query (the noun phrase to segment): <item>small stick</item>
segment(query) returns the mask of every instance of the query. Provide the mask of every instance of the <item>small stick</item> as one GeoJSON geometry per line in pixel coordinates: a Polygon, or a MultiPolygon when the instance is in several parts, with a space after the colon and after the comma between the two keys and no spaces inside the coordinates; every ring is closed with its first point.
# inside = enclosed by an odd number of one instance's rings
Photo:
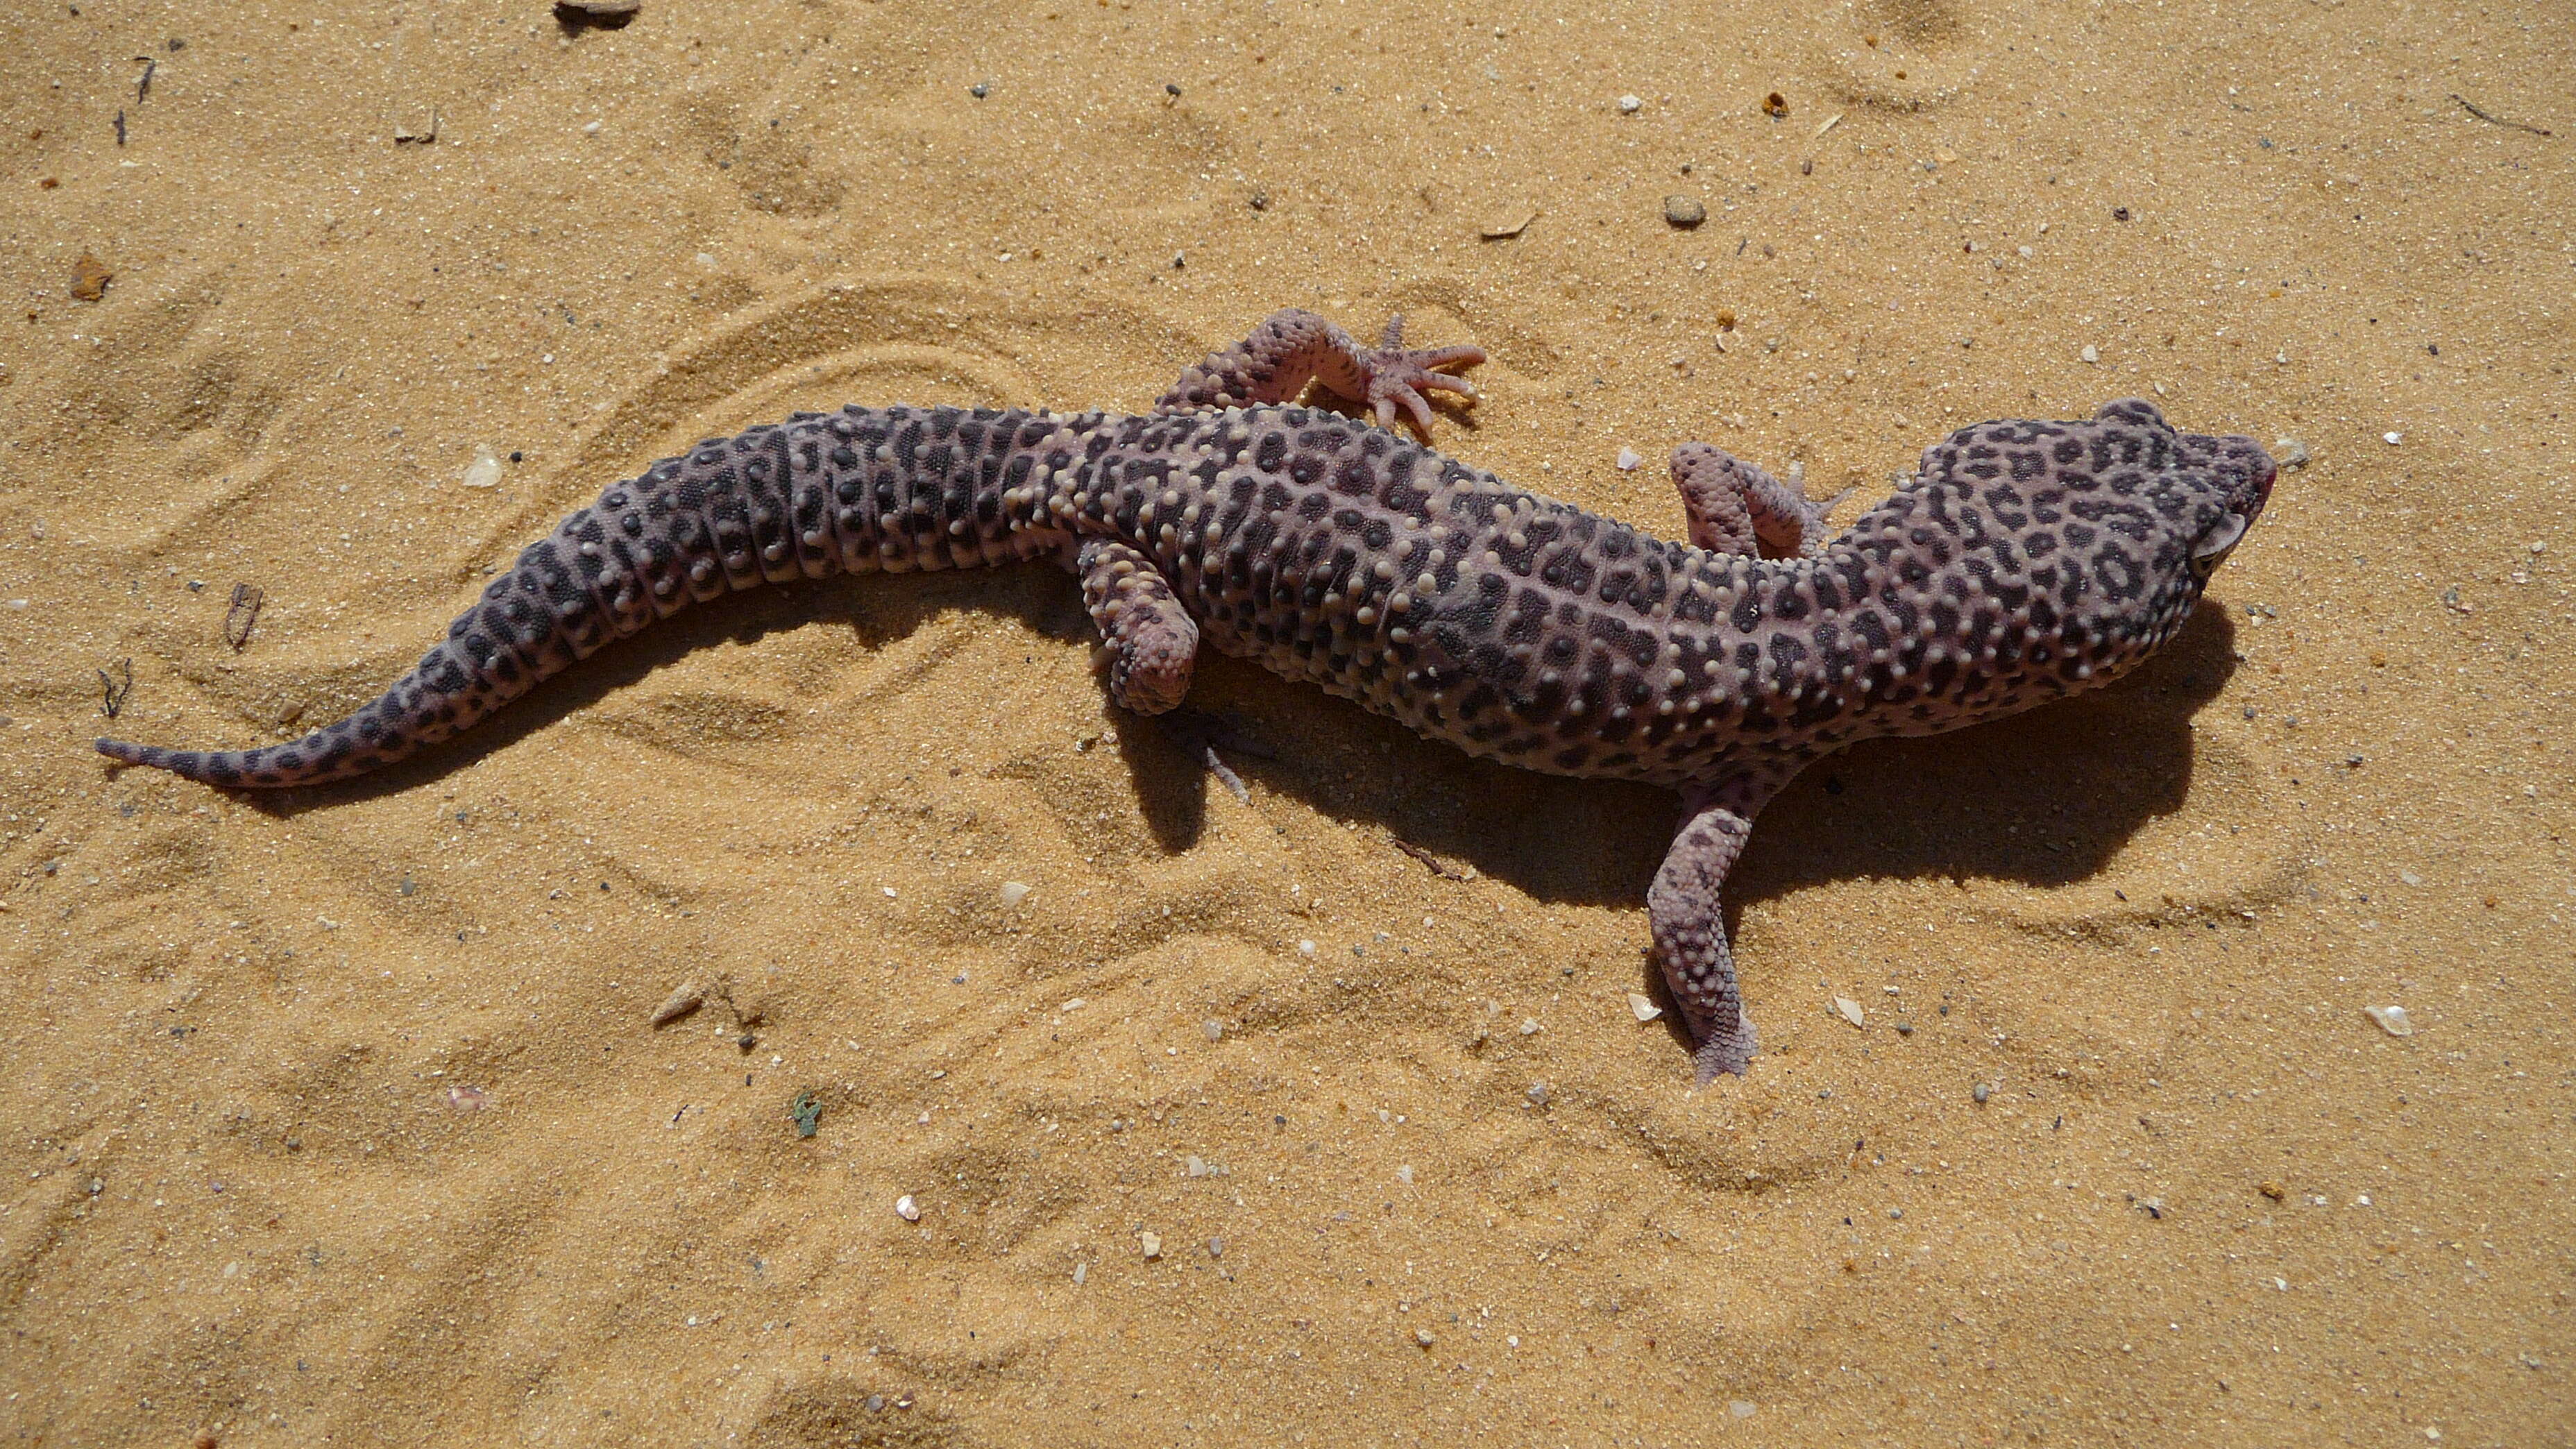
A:
{"type": "Polygon", "coordinates": [[[142,61],[145,67],[138,81],[138,105],[147,98],[154,74],[157,69],[157,59],[148,56],[135,58],[142,61]]]}
{"type": "Polygon", "coordinates": [[[231,648],[238,653],[246,647],[264,599],[263,591],[247,583],[237,583],[232,593],[223,633],[231,648]]]}
{"type": "Polygon", "coordinates": [[[1474,879],[1472,874],[1459,871],[1426,850],[1401,839],[1390,836],[1390,841],[1398,850],[1422,863],[1438,876],[1444,879],[1463,882],[1474,879]]]}
{"type": "Polygon", "coordinates": [[[1203,765],[1241,804],[1250,804],[1250,798],[1248,790],[1241,778],[1220,758],[1213,744],[1201,744],[1203,765]]]}
{"type": "Polygon", "coordinates": [[[2547,129],[2508,119],[2489,113],[2457,93],[2450,93],[2450,98],[2457,102],[2473,117],[2499,126],[2522,131],[2544,137],[2551,137],[2554,133],[2547,129]]]}
{"type": "Polygon", "coordinates": [[[103,692],[102,713],[109,719],[117,718],[134,685],[130,657],[120,662],[122,680],[121,684],[104,669],[96,670],[103,692]]]}

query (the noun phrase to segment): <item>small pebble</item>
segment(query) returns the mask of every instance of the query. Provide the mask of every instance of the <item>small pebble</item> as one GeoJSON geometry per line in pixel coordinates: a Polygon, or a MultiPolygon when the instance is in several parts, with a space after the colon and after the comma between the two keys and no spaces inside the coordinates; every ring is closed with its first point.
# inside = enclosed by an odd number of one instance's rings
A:
{"type": "Polygon", "coordinates": [[[1137,1236],[1144,1257],[1149,1260],[1158,1260],[1162,1252],[1162,1241],[1157,1233],[1142,1230],[1137,1236]]]}
{"type": "Polygon", "coordinates": [[[1901,1220],[1904,1216],[1904,1210],[1901,1208],[1891,1208],[1887,1211],[1887,1215],[1890,1220],[1901,1220]]]}
{"type": "Polygon", "coordinates": [[[70,294],[76,299],[91,302],[100,301],[114,274],[92,255],[85,252],[77,262],[69,288],[70,294]]]}
{"type": "Polygon", "coordinates": [[[2099,360],[2098,348],[2091,344],[2086,344],[2079,351],[2080,360],[2088,364],[2098,364],[2099,360]]]}
{"type": "Polygon", "coordinates": [[[1550,1096],[1549,1088],[1544,1082],[1532,1082],[1524,1095],[1533,1106],[1545,1107],[1550,1096]]]}
{"type": "Polygon", "coordinates": [[[2403,438],[2403,433],[2399,431],[2390,431],[2382,434],[2383,440],[2386,444],[2393,446],[2401,445],[2403,438]]]}
{"type": "Polygon", "coordinates": [[[1642,993],[1631,992],[1626,996],[1630,1011],[1637,1021],[1641,1023],[1657,1019],[1662,1013],[1662,1008],[1642,993]]]}
{"type": "Polygon", "coordinates": [[[987,97],[991,91],[988,83],[980,81],[969,87],[970,95],[979,100],[987,97]]]}
{"type": "Polygon", "coordinates": [[[1316,950],[1315,943],[1309,939],[1302,939],[1297,942],[1296,950],[1303,955],[1312,956],[1316,950]]]}
{"type": "Polygon", "coordinates": [[[2405,1007],[2399,1005],[2379,1006],[2373,1005],[2363,1009],[2389,1036],[2403,1038],[2416,1034],[2405,1007]]]}
{"type": "Polygon", "coordinates": [[[1006,881],[999,889],[999,896],[1004,908],[1015,908],[1022,904],[1032,892],[1032,887],[1017,881],[1006,881]]]}
{"type": "Polygon", "coordinates": [[[1735,1419],[1748,1419],[1754,1416],[1757,1410],[1754,1402],[1741,1400],[1730,1400],[1728,1406],[1728,1413],[1735,1419]]]}
{"type": "Polygon", "coordinates": [[[2294,437],[2282,437],[2275,440],[2272,449],[2278,467],[2285,470],[2305,468],[2311,460],[2311,451],[2304,442],[2294,437]]]}
{"type": "Polygon", "coordinates": [[[1399,1165],[1396,1175],[1404,1185],[1409,1186],[1413,1185],[1415,1180],[1413,1168],[1409,1165],[1399,1165]]]}
{"type": "Polygon", "coordinates": [[[1663,215],[1668,224],[1681,229],[1695,228],[1706,220],[1706,208],[1698,198],[1682,194],[1671,194],[1663,198],[1663,215]]]}
{"type": "Polygon", "coordinates": [[[1525,1036],[1535,1035],[1542,1029],[1540,1023],[1534,1018],[1524,1018],[1519,1025],[1518,1031],[1525,1036]]]}
{"type": "Polygon", "coordinates": [[[1617,104],[1619,111],[1623,114],[1634,114],[1640,111],[1643,105],[1642,99],[1633,94],[1624,94],[1618,98],[1617,104]]]}
{"type": "Polygon", "coordinates": [[[1980,1082],[1975,1085],[1972,1090],[1972,1098],[1977,1104],[1982,1104],[1988,1101],[1992,1092],[1991,1084],[1980,1082]]]}
{"type": "Polygon", "coordinates": [[[641,0],[557,0],[555,8],[560,12],[574,12],[584,17],[603,18],[631,17],[641,9],[641,0]]]}
{"type": "Polygon", "coordinates": [[[1631,448],[1623,446],[1616,455],[1615,466],[1622,471],[1633,471],[1641,465],[1643,458],[1631,448]]]}
{"type": "Polygon", "coordinates": [[[1186,1171],[1188,1176],[1194,1178],[1202,1178],[1210,1175],[1210,1168],[1208,1163],[1198,1155],[1192,1154],[1186,1158],[1186,1171]]]}
{"type": "Polygon", "coordinates": [[[1224,1024],[1219,1020],[1211,1018],[1201,1023],[1201,1028],[1207,1040],[1211,1043],[1219,1042],[1224,1034],[1224,1024]]]}
{"type": "Polygon", "coordinates": [[[2266,1198],[2276,1202],[2282,1201],[2286,1195],[2286,1186],[2275,1180],[2266,1180],[2258,1185],[2258,1191],[2266,1198]]]}
{"type": "Polygon", "coordinates": [[[1072,1280],[1076,1286],[1082,1286],[1087,1280],[1087,1263],[1077,1263],[1073,1271],[1072,1280]]]}
{"type": "Polygon", "coordinates": [[[1427,1349],[1433,1346],[1436,1341],[1435,1335],[1428,1328],[1417,1328],[1413,1335],[1415,1342],[1420,1346],[1427,1349]]]}
{"type": "Polygon", "coordinates": [[[899,1197],[894,1204],[894,1212],[902,1219],[907,1222],[917,1223],[921,1217],[921,1209],[912,1195],[906,1194],[899,1197]]]}
{"type": "Polygon", "coordinates": [[[470,1112],[481,1110],[489,1104],[489,1095],[472,1085],[451,1085],[447,1090],[446,1096],[450,1106],[458,1110],[470,1112]]]}
{"type": "Polygon", "coordinates": [[[1834,1009],[1846,1021],[1854,1027],[1865,1027],[1863,1008],[1857,1002],[1848,997],[1836,996],[1833,1000],[1834,1009]]]}

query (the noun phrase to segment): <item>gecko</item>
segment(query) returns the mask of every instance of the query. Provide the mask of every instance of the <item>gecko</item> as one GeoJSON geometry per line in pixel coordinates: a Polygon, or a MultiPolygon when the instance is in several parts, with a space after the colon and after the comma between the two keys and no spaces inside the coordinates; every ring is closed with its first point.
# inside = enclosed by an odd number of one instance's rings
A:
{"type": "Polygon", "coordinates": [[[1201,645],[1255,661],[1476,755],[1555,775],[1640,782],[1681,792],[1680,825],[1645,895],[1654,954],[1692,1044],[1696,1082],[1746,1072],[1758,1049],[1721,918],[1721,892],[1760,811],[1807,765],[1866,738],[1932,735],[2023,711],[2118,679],[2171,639],[2269,498],[2277,469],[2254,438],[2180,433],[2145,399],[2114,400],[2083,421],[2002,420],[1961,428],[1928,448],[1893,493],[1829,536],[1827,501],[1702,441],[1681,444],[1669,460],[1688,526],[1682,543],[1523,489],[1430,448],[1431,392],[1479,396],[1459,370],[1487,360],[1477,347],[1406,348],[1398,316],[1370,348],[1321,315],[1290,308],[1194,366],[1147,413],[854,405],[706,441],[611,486],[518,556],[410,671],[358,712],[289,742],[236,751],[183,751],[100,738],[99,753],[223,788],[267,790],[348,779],[452,736],[583,657],[700,601],[787,580],[1053,560],[1077,574],[1114,704],[1147,717],[1181,704],[1201,645]],[[1372,417],[1299,403],[1312,385],[1372,417]]]}

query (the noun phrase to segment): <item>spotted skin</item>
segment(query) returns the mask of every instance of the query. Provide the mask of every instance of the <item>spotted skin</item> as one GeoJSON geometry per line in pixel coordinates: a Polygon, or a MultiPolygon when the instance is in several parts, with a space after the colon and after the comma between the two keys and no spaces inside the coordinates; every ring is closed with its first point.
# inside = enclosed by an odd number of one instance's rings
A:
{"type": "Polygon", "coordinates": [[[99,740],[101,754],[229,788],[286,788],[361,775],[461,731],[570,663],[703,599],[787,579],[1054,560],[1075,571],[1106,646],[1108,688],[1124,708],[1154,714],[1180,703],[1200,643],[1342,696],[1473,754],[1552,774],[1646,782],[1685,791],[1685,820],[1649,892],[1649,917],[1669,987],[1696,1044],[1698,1078],[1746,1070],[1755,1050],[1720,918],[1720,890],[1762,806],[1808,763],[1865,738],[1941,733],[2098,686],[2134,667],[2181,628],[2210,574],[2267,502],[2275,467],[2252,439],[2180,434],[2145,400],[2115,401],[2081,422],[1999,421],[1962,429],[1924,452],[1918,473],[1838,536],[1824,536],[1825,504],[1703,443],[1676,449],[1671,470],[1695,543],[1677,544],[1515,487],[1386,429],[1400,413],[1427,431],[1426,390],[1473,391],[1440,369],[1482,361],[1476,348],[1404,350],[1397,326],[1372,350],[1314,314],[1290,310],[1189,370],[1149,415],[855,406],[710,440],[610,488],[521,555],[410,672],[359,713],[284,745],[206,753],[99,740]],[[1310,382],[1370,406],[1382,427],[1291,403],[1310,382]]]}

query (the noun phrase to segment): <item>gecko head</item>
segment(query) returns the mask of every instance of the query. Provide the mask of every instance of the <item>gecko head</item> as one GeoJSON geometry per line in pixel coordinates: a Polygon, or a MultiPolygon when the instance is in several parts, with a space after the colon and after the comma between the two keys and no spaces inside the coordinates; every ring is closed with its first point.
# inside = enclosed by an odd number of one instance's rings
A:
{"type": "MultiPolygon", "coordinates": [[[[1918,486],[1947,495],[1943,505],[1996,539],[1996,556],[2028,591],[2029,602],[2011,615],[2069,688],[2093,687],[2125,672],[2169,640],[2194,610],[2209,580],[2263,510],[2275,478],[2275,463],[2252,438],[2179,433],[2151,401],[2124,398],[2079,421],[1999,421],[1964,429],[1926,452],[1918,486]]],[[[1913,515],[1910,528],[1930,520],[1913,515]]]]}
{"type": "Polygon", "coordinates": [[[2240,435],[2211,436],[2176,435],[2185,464],[2178,472],[2177,486],[2191,494],[2188,516],[2193,533],[2187,548],[2188,565],[2196,581],[2204,585],[2237,544],[2266,506],[2278,471],[2273,459],[2255,439],[2240,435]]]}
{"type": "Polygon", "coordinates": [[[2237,545],[2267,504],[2276,476],[2276,465],[2257,440],[2239,435],[2199,435],[2176,432],[2153,404],[2142,399],[2123,399],[2102,406],[2088,424],[2079,425],[2084,446],[2070,470],[2117,496],[2137,500],[2125,533],[2166,573],[2193,598],[2237,545]]]}

